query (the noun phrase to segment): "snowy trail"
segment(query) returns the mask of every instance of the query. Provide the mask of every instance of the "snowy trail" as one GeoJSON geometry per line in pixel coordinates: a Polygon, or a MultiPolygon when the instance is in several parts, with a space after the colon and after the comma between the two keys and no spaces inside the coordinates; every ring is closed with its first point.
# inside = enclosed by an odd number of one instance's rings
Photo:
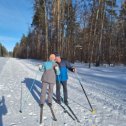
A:
{"type": "MultiPolygon", "coordinates": [[[[125,98],[126,100],[126,83],[125,85],[126,76],[125,78],[126,68],[117,68],[117,70],[112,68],[110,69],[99,68],[97,69],[93,68],[90,70],[80,64],[75,64],[79,72],[79,75],[82,81],[84,87],[93,106],[97,110],[95,115],[91,114],[89,106],[80,86],[74,74],[69,72],[68,90],[69,96],[69,105],[76,116],[80,121],[79,123],[71,118],[68,113],[69,113],[74,117],[70,111],[67,107],[63,105],[67,110],[68,112],[64,113],[64,109],[53,101],[53,107],[58,121],[56,122],[52,120],[52,116],[49,108],[45,103],[44,110],[44,126],[126,126],[125,121],[126,123],[126,106],[125,108],[126,103],[125,98]],[[113,98],[118,99],[113,101],[113,98]],[[121,85],[116,84],[118,83],[121,84],[121,85]],[[116,78],[115,80],[112,78],[116,78]],[[110,96],[110,98],[107,97],[110,96]]],[[[0,126],[39,126],[39,101],[41,88],[41,84],[40,79],[42,73],[38,72],[38,68],[34,65],[41,62],[40,61],[32,60],[9,59],[4,58],[0,58],[0,103],[3,102],[0,106],[0,126]],[[23,101],[27,100],[26,104],[23,102],[24,106],[21,114],[19,111],[20,107],[21,85],[22,87],[22,94],[23,101]],[[37,73],[37,77],[35,81],[35,84],[31,92],[29,91],[32,84],[35,78],[37,73]]]]}
{"type": "MultiPolygon", "coordinates": [[[[0,85],[4,85],[4,87],[1,91],[0,89],[0,96],[4,96],[5,98],[5,104],[4,109],[6,105],[7,111],[7,115],[3,117],[3,125],[1,124],[3,126],[18,125],[22,126],[23,124],[24,126],[27,125],[27,126],[31,124],[30,123],[33,125],[29,120],[29,124],[27,124],[27,119],[25,123],[25,119],[29,117],[24,117],[27,116],[28,116],[30,110],[27,110],[27,106],[26,109],[26,113],[22,114],[19,113],[20,103],[20,92],[22,81],[23,81],[25,77],[34,77],[34,74],[29,74],[30,72],[25,69],[20,63],[18,60],[13,59],[9,59],[4,66],[1,73],[0,80],[0,85]],[[24,121],[24,125],[23,123],[24,121]]],[[[29,93],[28,89],[24,87],[24,89],[23,87],[25,93],[23,95],[25,96],[26,91],[27,92],[29,93]]]]}

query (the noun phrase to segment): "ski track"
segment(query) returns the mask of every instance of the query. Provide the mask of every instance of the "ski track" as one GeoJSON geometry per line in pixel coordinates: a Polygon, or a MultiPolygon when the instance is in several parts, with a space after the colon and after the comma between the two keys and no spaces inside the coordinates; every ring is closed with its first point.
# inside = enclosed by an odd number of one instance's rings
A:
{"type": "MultiPolygon", "coordinates": [[[[69,100],[69,105],[76,116],[80,122],[79,124],[75,119],[75,121],[69,116],[67,112],[64,112],[63,108],[53,101],[53,107],[56,117],[58,121],[53,121],[51,113],[49,107],[45,104],[43,112],[44,117],[43,118],[44,126],[126,126],[125,121],[126,123],[126,85],[122,84],[119,86],[115,83],[110,84],[109,81],[112,82],[111,76],[114,79],[115,73],[117,74],[126,80],[125,75],[126,71],[126,67],[125,69],[118,67],[115,70],[114,68],[108,69],[92,68],[91,71],[81,64],[75,64],[79,72],[79,75],[83,85],[88,95],[90,101],[92,105],[96,110],[96,114],[93,115],[90,111],[90,108],[81,88],[78,81],[73,73],[69,72],[68,88],[69,100]],[[103,77],[107,79],[108,73],[110,76],[110,80],[101,82],[101,79],[98,79],[98,77],[103,77]],[[120,71],[117,70],[120,69],[120,71]],[[91,77],[90,75],[91,72],[91,77]],[[105,72],[105,77],[104,75],[105,72]]],[[[1,96],[4,96],[5,100],[4,104],[7,109],[7,113],[4,115],[0,115],[3,122],[3,126],[39,126],[39,117],[40,115],[39,100],[41,88],[41,81],[40,81],[42,73],[38,71],[36,64],[41,63],[41,61],[33,60],[24,60],[9,58],[0,58],[0,102],[2,98],[1,96]],[[19,112],[20,108],[21,87],[22,85],[22,92],[23,104],[22,113],[19,112]],[[37,77],[35,81],[35,84],[31,92],[29,91],[32,84],[36,76],[37,73],[37,77]]],[[[74,117],[68,108],[63,104],[62,104],[66,110],[74,117]]],[[[2,111],[0,108],[0,113],[2,113],[2,111]]],[[[123,83],[123,80],[119,82],[123,83]]],[[[55,94],[55,88],[54,91],[55,94]]]]}

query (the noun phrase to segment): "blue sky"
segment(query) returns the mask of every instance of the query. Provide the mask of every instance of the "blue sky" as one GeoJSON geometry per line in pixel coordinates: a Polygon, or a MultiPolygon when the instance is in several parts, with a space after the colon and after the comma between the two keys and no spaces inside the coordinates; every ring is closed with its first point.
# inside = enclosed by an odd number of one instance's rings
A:
{"type": "Polygon", "coordinates": [[[32,21],[33,11],[33,0],[0,0],[0,42],[10,51],[12,51],[14,46],[15,46],[15,43],[20,41],[21,37],[22,37],[23,33],[26,34],[28,33],[28,27],[30,27],[32,21]]]}

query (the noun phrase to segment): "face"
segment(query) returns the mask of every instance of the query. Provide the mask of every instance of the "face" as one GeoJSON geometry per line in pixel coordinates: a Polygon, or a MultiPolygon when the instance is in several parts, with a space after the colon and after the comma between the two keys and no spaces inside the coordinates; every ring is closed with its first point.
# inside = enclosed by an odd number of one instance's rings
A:
{"type": "Polygon", "coordinates": [[[61,58],[60,57],[56,57],[55,60],[56,62],[60,63],[61,62],[61,58]]]}

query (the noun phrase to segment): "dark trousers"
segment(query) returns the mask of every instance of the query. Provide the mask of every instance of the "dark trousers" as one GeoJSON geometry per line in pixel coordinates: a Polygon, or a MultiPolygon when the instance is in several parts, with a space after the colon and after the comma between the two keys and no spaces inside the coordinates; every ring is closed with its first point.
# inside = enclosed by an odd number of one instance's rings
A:
{"type": "Polygon", "coordinates": [[[64,102],[67,101],[68,97],[67,86],[67,81],[62,81],[58,82],[57,80],[56,85],[56,95],[57,101],[60,101],[60,92],[61,84],[63,86],[63,90],[64,98],[64,102]]]}

